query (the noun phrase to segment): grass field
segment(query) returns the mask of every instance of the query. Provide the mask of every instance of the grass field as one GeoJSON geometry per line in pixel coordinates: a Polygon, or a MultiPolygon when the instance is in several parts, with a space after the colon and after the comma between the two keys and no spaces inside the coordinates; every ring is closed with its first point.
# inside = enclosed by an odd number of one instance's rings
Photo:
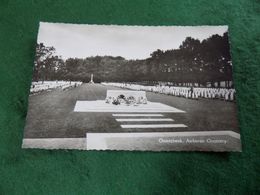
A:
{"type": "MultiPolygon", "coordinates": [[[[75,105],[78,100],[105,100],[107,89],[119,89],[115,87],[106,86],[99,84],[83,84],[81,86],[64,91],[61,89],[55,89],[50,92],[44,92],[29,97],[29,105],[27,117],[27,121],[24,132],[24,138],[78,138],[85,137],[87,132],[150,132],[154,131],[161,132],[165,131],[169,132],[188,131],[212,131],[229,130],[239,132],[238,123],[236,117],[236,107],[235,103],[218,100],[203,99],[195,100],[147,92],[147,100],[153,102],[159,102],[185,111],[185,113],[163,113],[164,117],[173,119],[175,124],[183,124],[188,127],[182,128],[175,127],[173,128],[160,128],[156,129],[142,128],[121,128],[120,122],[116,121],[116,117],[112,115],[114,113],[83,113],[73,112],[75,105]]],[[[166,125],[168,121],[156,121],[157,124],[162,123],[166,125]]],[[[132,121],[125,121],[124,124],[132,124],[132,121]]],[[[149,123],[149,121],[141,121],[142,124],[149,123]]],[[[137,120],[134,124],[138,124],[137,120]]],[[[170,120],[168,123],[173,123],[170,120]]]]}

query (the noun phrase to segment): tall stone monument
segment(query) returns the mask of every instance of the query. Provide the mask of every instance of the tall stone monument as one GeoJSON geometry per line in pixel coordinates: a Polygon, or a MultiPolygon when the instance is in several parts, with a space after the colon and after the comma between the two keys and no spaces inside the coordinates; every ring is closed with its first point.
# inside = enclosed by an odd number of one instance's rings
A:
{"type": "Polygon", "coordinates": [[[91,79],[89,83],[92,84],[94,84],[93,78],[93,74],[91,74],[91,79]]]}

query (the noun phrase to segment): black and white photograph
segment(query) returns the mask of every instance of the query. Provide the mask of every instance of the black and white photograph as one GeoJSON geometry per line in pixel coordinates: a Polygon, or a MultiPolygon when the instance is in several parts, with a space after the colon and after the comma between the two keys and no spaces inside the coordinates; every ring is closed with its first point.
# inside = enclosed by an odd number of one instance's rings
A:
{"type": "Polygon", "coordinates": [[[96,150],[161,151],[241,151],[240,132],[237,117],[236,92],[232,76],[233,63],[231,59],[228,26],[139,26],[72,24],[40,22],[36,47],[34,67],[31,84],[26,122],[23,139],[22,148],[96,150]]]}

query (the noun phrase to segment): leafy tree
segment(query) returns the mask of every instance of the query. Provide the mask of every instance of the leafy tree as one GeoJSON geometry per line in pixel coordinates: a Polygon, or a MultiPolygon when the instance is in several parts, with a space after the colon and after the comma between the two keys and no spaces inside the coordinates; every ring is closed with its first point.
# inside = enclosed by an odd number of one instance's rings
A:
{"type": "Polygon", "coordinates": [[[189,86],[196,84],[202,86],[206,86],[207,83],[211,83],[212,87],[216,83],[220,84],[220,81],[230,81],[232,77],[232,70],[231,57],[229,51],[228,33],[226,33],[222,36],[216,34],[202,41],[189,37],[184,40],[178,49],[167,50],[165,51],[159,49],[151,53],[149,58],[142,60],[127,60],[120,56],[115,57],[111,56],[92,56],[84,59],[78,58],[70,58],[65,61],[55,55],[55,48],[51,47],[46,47],[41,43],[36,46],[35,69],[33,78],[35,81],[42,80],[79,80],[85,82],[89,82],[91,74],[94,74],[94,81],[97,82],[107,81],[122,82],[156,82],[160,81],[173,83],[174,85],[189,86]]]}
{"type": "Polygon", "coordinates": [[[56,55],[55,54],[55,48],[53,47],[47,47],[42,43],[38,44],[37,43],[36,49],[35,62],[33,80],[35,81],[39,81],[40,79],[43,83],[46,80],[51,80],[55,79],[56,75],[55,74],[62,65],[63,63],[62,59],[56,55]]]}

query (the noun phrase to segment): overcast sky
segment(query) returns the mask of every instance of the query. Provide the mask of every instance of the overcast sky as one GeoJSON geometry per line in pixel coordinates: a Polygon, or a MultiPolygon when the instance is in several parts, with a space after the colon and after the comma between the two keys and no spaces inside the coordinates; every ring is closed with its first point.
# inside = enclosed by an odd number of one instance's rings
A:
{"type": "Polygon", "coordinates": [[[189,36],[201,40],[209,37],[214,34],[217,34],[221,35],[228,30],[228,26],[198,26],[194,27],[190,26],[183,27],[177,26],[150,27],[146,26],[130,26],[108,25],[93,25],[71,24],[51,23],[41,22],[39,29],[37,42],[42,43],[46,46],[53,46],[56,50],[56,54],[61,56],[65,59],[72,57],[84,58],[97,55],[102,56],[106,55],[115,56],[121,56],[127,59],[144,59],[150,56],[152,52],[158,49],[165,50],[178,48],[185,38],[189,36]]]}

